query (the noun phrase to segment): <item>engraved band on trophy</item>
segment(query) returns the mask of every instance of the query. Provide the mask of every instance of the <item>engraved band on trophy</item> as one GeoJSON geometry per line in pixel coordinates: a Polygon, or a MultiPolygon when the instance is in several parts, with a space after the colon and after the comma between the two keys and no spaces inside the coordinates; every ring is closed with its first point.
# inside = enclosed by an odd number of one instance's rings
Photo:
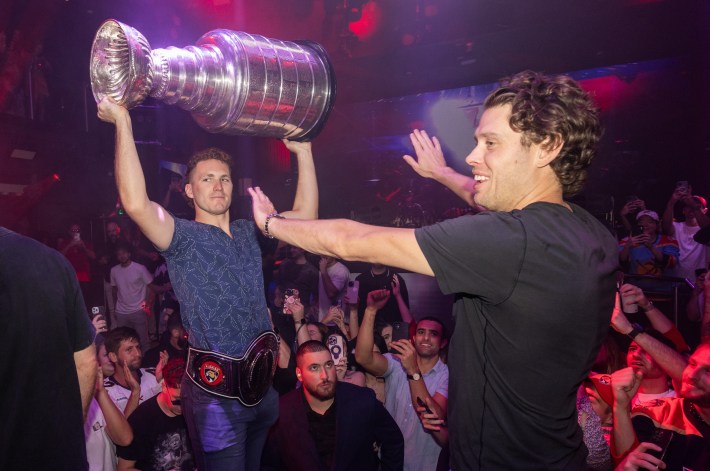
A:
{"type": "Polygon", "coordinates": [[[210,132],[284,138],[301,141],[313,139],[321,130],[334,103],[336,91],[333,69],[325,50],[313,41],[281,41],[257,35],[223,29],[213,30],[202,36],[195,45],[182,48],[171,47],[152,50],[146,38],[134,28],[114,20],[106,20],[97,31],[91,50],[90,72],[93,95],[97,102],[107,95],[128,108],[138,105],[149,96],[169,104],[175,104],[189,111],[200,126],[210,132]]]}

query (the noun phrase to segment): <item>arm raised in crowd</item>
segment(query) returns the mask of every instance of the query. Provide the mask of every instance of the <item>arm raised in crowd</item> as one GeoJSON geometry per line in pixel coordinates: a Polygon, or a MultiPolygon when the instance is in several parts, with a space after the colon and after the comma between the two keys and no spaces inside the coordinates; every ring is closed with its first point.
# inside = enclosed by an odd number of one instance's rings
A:
{"type": "Polygon", "coordinates": [[[120,446],[129,446],[133,440],[133,432],[131,427],[123,413],[119,410],[104,387],[104,380],[101,368],[99,366],[94,396],[104,416],[106,423],[106,431],[110,439],[116,444],[120,446]]]}
{"type": "Polygon", "coordinates": [[[611,374],[611,384],[614,397],[613,414],[612,455],[616,462],[622,459],[634,448],[638,445],[638,440],[633,427],[631,416],[631,401],[641,384],[642,376],[640,373],[635,373],[631,367],[626,367],[611,374]]]}
{"type": "Polygon", "coordinates": [[[355,351],[355,357],[357,362],[368,372],[374,376],[383,376],[387,370],[388,361],[381,353],[373,352],[374,342],[374,327],[377,311],[383,307],[387,302],[390,294],[388,289],[372,291],[368,293],[367,306],[364,313],[363,320],[358,333],[355,351]]]}
{"type": "MultiPolygon", "coordinates": [[[[645,351],[650,355],[653,359],[671,378],[676,384],[680,384],[683,371],[687,365],[687,361],[685,357],[672,348],[669,347],[650,335],[643,332],[635,336],[634,341],[645,351]]],[[[611,322],[612,327],[618,332],[624,335],[628,335],[633,329],[632,325],[623,313],[620,306],[618,294],[612,315],[611,322]]]]}

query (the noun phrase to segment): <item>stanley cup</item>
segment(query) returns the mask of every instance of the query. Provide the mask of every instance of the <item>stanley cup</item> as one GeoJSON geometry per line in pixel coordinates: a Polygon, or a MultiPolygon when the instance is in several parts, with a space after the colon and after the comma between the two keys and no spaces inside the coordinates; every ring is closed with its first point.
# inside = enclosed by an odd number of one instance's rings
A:
{"type": "Polygon", "coordinates": [[[200,126],[210,132],[284,138],[301,141],[313,139],[323,127],[335,99],[335,78],[332,66],[325,51],[319,44],[309,41],[282,41],[251,34],[222,29],[210,31],[201,37],[195,45],[182,48],[171,47],[152,50],[146,38],[134,28],[114,20],[106,20],[95,35],[91,53],[90,72],[93,95],[98,103],[106,95],[128,108],[138,105],[148,96],[169,104],[175,104],[189,111],[200,126]]]}

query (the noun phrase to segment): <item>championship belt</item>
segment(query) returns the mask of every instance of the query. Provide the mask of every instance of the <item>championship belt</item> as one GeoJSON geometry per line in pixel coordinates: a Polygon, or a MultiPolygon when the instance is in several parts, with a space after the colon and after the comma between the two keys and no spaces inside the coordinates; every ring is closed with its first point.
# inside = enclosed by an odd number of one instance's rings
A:
{"type": "Polygon", "coordinates": [[[247,407],[253,407],[261,401],[271,386],[273,377],[277,366],[279,347],[279,337],[272,331],[265,331],[255,338],[249,346],[243,356],[235,358],[215,352],[189,347],[188,358],[186,370],[189,377],[198,387],[211,394],[230,399],[236,399],[243,405],[247,407]]]}

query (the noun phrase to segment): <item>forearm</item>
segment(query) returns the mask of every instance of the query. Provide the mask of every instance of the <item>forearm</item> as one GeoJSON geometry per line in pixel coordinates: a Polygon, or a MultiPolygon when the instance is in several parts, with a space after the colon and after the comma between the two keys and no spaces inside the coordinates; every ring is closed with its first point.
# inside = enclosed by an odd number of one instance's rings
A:
{"type": "Polygon", "coordinates": [[[665,208],[662,218],[662,232],[667,235],[672,236],[674,235],[673,219],[673,215],[674,211],[675,201],[671,199],[668,202],[665,208]]]}
{"type": "Polygon", "coordinates": [[[119,196],[124,209],[129,215],[148,206],[150,202],[147,193],[144,175],[133,137],[130,115],[126,112],[116,121],[115,150],[115,174],[119,196]]]}
{"type": "Polygon", "coordinates": [[[101,389],[95,396],[106,421],[106,431],[112,441],[118,445],[123,446],[129,446],[133,439],[133,432],[125,416],[116,406],[109,396],[105,389],[101,389]]]}
{"type": "Polygon", "coordinates": [[[95,345],[92,343],[90,346],[73,354],[79,384],[82,408],[83,416],[86,419],[88,408],[92,398],[95,387],[98,364],[96,357],[95,345]]]}
{"type": "Polygon", "coordinates": [[[403,321],[407,323],[412,323],[414,320],[409,308],[402,295],[398,294],[395,298],[401,315],[403,321]]]}
{"type": "Polygon", "coordinates": [[[136,391],[132,391],[128,400],[125,408],[123,412],[124,416],[127,418],[135,411],[139,404],[140,398],[140,390],[136,391]]]}
{"type": "Polygon", "coordinates": [[[680,382],[683,371],[687,365],[687,361],[682,355],[646,333],[641,333],[636,336],[634,340],[643,350],[647,352],[662,369],[675,381],[680,382]]]}
{"type": "Polygon", "coordinates": [[[323,283],[324,288],[327,295],[331,301],[335,300],[340,291],[334,284],[330,276],[327,271],[328,270],[324,270],[320,272],[323,283]]]}
{"type": "Polygon", "coordinates": [[[652,327],[659,332],[663,334],[671,330],[674,326],[673,322],[669,319],[654,305],[650,301],[649,300],[647,304],[642,306],[639,302],[639,307],[644,310],[647,317],[651,323],[652,327]]]}
{"type": "Polygon", "coordinates": [[[300,247],[309,252],[333,257],[345,260],[382,264],[406,269],[410,271],[433,276],[432,271],[416,241],[413,229],[387,228],[367,225],[344,219],[306,221],[291,219],[279,219],[271,218],[268,232],[287,243],[300,247]]]}
{"type": "Polygon", "coordinates": [[[301,150],[296,155],[298,166],[298,182],[293,206],[292,210],[284,213],[284,216],[301,219],[317,219],[318,215],[318,201],[319,195],[315,168],[311,149],[309,147],[301,150]]]}
{"type": "Polygon", "coordinates": [[[359,334],[359,323],[357,305],[350,305],[348,309],[349,309],[349,323],[351,338],[357,338],[359,334]]]}
{"type": "Polygon", "coordinates": [[[633,449],[634,445],[637,441],[630,414],[629,405],[614,404],[613,420],[612,449],[612,453],[615,458],[621,458],[633,449]]]}
{"type": "Polygon", "coordinates": [[[377,310],[368,306],[365,311],[362,322],[358,333],[355,351],[355,357],[357,362],[366,370],[371,374],[379,376],[382,372],[377,372],[373,371],[374,363],[374,354],[373,350],[374,342],[374,326],[377,310]]]}
{"type": "Polygon", "coordinates": [[[627,217],[627,216],[622,214],[621,216],[620,214],[620,219],[625,229],[630,233],[631,233],[632,229],[631,223],[629,221],[627,217]]]}
{"type": "Polygon", "coordinates": [[[474,189],[475,183],[474,179],[465,175],[459,173],[449,167],[443,167],[440,172],[436,175],[435,180],[443,185],[452,191],[463,200],[473,207],[477,206],[474,200],[474,189]]]}

